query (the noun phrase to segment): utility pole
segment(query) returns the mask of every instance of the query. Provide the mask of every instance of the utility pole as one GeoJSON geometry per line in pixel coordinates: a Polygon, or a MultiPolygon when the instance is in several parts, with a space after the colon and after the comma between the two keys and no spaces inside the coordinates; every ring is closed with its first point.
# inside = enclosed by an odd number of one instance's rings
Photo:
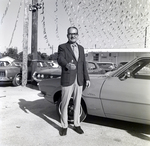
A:
{"type": "Polygon", "coordinates": [[[29,0],[24,0],[24,17],[23,32],[23,60],[22,75],[22,86],[26,86],[27,82],[27,71],[28,73],[27,63],[28,57],[27,59],[28,53],[28,36],[29,20],[29,6],[28,8],[29,4],[29,0]]]}
{"type": "Polygon", "coordinates": [[[32,67],[31,76],[32,76],[37,67],[37,65],[35,61],[36,59],[37,61],[37,47],[38,31],[38,9],[41,9],[42,7],[42,5],[38,3],[38,0],[32,0],[32,5],[29,6],[29,10],[32,11],[32,29],[31,42],[31,46],[32,62],[32,67]]]}
{"type": "Polygon", "coordinates": [[[146,45],[147,41],[147,27],[149,26],[145,27],[145,39],[144,48],[146,48],[146,47],[147,43],[146,45]]]}
{"type": "Polygon", "coordinates": [[[51,50],[52,48],[52,55],[54,53],[54,49],[52,44],[51,50]]]}

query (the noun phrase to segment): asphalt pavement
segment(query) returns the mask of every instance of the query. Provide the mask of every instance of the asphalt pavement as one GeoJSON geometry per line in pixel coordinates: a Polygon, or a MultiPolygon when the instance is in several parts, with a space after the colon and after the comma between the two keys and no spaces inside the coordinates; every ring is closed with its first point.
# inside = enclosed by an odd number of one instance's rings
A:
{"type": "Polygon", "coordinates": [[[80,135],[73,130],[73,125],[69,125],[68,131],[66,136],[60,136],[59,133],[60,128],[60,124],[55,105],[50,103],[40,96],[40,92],[36,86],[29,85],[26,87],[18,86],[20,87],[14,87],[8,84],[9,85],[0,85],[0,146],[150,146],[150,126],[139,124],[121,121],[92,116],[88,116],[85,121],[81,123],[81,126],[84,131],[84,134],[80,135]]]}

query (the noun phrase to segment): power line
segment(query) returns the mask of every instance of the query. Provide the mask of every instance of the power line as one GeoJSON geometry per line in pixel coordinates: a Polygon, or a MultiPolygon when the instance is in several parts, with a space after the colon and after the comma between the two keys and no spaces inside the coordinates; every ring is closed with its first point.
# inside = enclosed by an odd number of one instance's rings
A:
{"type": "Polygon", "coordinates": [[[11,38],[9,45],[9,48],[11,44],[13,39],[14,35],[17,25],[19,17],[20,11],[22,6],[23,0],[21,0],[20,5],[18,11],[16,20],[13,32],[11,38]]]}
{"type": "Polygon", "coordinates": [[[9,0],[6,7],[5,11],[1,20],[1,25],[3,22],[3,20],[6,15],[11,2],[11,0],[9,0]]]}

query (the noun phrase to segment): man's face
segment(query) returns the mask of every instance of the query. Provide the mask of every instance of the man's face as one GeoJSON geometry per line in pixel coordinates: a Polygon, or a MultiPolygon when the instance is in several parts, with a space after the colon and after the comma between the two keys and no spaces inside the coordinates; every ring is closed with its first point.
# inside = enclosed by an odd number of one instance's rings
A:
{"type": "Polygon", "coordinates": [[[67,36],[68,37],[68,41],[71,43],[75,43],[77,41],[78,37],[78,31],[74,28],[70,28],[72,29],[69,29],[67,36]]]}

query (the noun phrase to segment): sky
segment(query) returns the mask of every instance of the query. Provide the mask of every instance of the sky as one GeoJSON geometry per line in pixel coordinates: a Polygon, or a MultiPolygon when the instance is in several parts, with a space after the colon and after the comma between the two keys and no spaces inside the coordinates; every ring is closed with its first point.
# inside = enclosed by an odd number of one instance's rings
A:
{"type": "MultiPolygon", "coordinates": [[[[85,48],[104,49],[126,49],[132,48],[143,49],[145,46],[145,36],[147,36],[146,40],[146,48],[150,48],[150,0],[86,0],[40,0],[37,2],[44,4],[43,8],[38,10],[38,51],[44,52],[48,54],[52,54],[52,46],[53,48],[53,52],[56,52],[59,44],[67,42],[67,28],[70,26],[76,26],[79,30],[79,39],[78,43],[82,44],[85,48]],[[147,27],[147,35],[145,30],[147,27]]],[[[24,0],[0,0],[0,21],[1,19],[0,28],[0,52],[3,53],[9,47],[17,47],[20,53],[23,49],[23,31],[24,9],[24,0]]],[[[31,16],[32,12],[29,10],[29,25],[28,52],[31,53],[31,22],[32,18],[31,16]]],[[[32,0],[29,0],[29,3],[32,4],[32,0]]]]}

